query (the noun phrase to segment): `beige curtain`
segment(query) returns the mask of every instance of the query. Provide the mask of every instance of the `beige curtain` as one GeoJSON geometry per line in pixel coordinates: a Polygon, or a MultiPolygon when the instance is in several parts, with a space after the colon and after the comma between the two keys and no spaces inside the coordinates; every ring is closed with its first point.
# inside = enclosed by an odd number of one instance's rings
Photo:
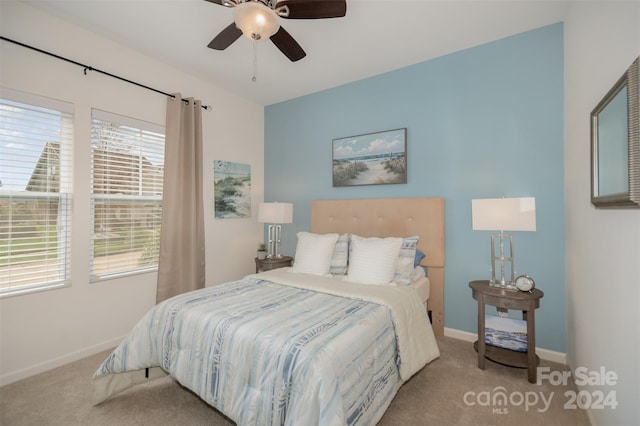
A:
{"type": "Polygon", "coordinates": [[[203,166],[202,153],[202,114],[201,101],[190,98],[185,103],[177,92],[174,99],[168,97],[166,123],[165,156],[162,215],[156,303],[179,294],[204,287],[205,280],[203,190],[202,173],[203,166]]]}

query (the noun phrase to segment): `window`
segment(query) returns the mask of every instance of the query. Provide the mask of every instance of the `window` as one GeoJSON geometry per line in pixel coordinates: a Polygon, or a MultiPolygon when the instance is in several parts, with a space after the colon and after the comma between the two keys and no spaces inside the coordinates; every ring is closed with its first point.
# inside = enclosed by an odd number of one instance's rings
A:
{"type": "Polygon", "coordinates": [[[0,297],[68,284],[70,277],[71,187],[71,160],[73,117],[73,105],[63,102],[27,94],[3,88],[0,97],[0,297]]]}
{"type": "Polygon", "coordinates": [[[157,269],[161,218],[164,159],[164,127],[95,109],[92,112],[91,141],[91,254],[90,265],[92,281],[157,269]]]}

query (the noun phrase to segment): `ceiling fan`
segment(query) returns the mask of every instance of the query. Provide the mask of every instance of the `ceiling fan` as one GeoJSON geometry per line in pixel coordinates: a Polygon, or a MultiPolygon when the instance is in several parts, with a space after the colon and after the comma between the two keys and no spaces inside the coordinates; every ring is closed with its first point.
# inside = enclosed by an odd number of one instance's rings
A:
{"type": "Polygon", "coordinates": [[[242,34],[254,41],[263,41],[270,39],[281,52],[293,62],[297,61],[305,57],[306,53],[296,41],[280,24],[278,18],[297,19],[320,19],[342,17],[346,16],[346,0],[204,0],[206,1],[228,7],[234,8],[234,22],[221,31],[208,45],[209,49],[224,50],[239,38],[242,34]]]}

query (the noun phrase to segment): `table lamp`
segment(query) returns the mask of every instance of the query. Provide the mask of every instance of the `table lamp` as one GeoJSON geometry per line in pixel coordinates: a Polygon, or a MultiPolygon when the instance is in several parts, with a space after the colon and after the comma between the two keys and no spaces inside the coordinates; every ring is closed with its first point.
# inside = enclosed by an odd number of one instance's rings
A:
{"type": "Polygon", "coordinates": [[[500,231],[491,235],[491,276],[490,285],[496,287],[515,289],[514,251],[512,234],[503,231],[536,231],[536,219],[535,198],[531,197],[524,198],[472,199],[472,230],[479,230],[500,231]]]}
{"type": "Polygon", "coordinates": [[[279,248],[281,241],[281,224],[285,224],[292,223],[292,215],[293,205],[289,203],[270,202],[272,203],[260,203],[258,210],[258,222],[263,223],[268,223],[268,251],[267,258],[281,258],[282,256],[279,252],[279,248]]]}

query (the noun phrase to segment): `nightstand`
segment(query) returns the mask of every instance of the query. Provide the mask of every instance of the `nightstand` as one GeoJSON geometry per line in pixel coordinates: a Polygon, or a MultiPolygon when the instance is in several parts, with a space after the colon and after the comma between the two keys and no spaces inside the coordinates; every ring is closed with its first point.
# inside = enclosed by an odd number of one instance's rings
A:
{"type": "Polygon", "coordinates": [[[269,258],[261,259],[255,258],[256,269],[256,273],[284,267],[288,267],[292,266],[292,262],[293,258],[289,256],[283,256],[279,258],[269,258]]]}
{"type": "Polygon", "coordinates": [[[473,344],[478,353],[478,368],[485,369],[485,358],[509,366],[528,369],[528,382],[536,383],[537,366],[540,360],[535,353],[535,310],[540,306],[540,300],[544,294],[541,290],[535,289],[530,292],[507,290],[490,286],[488,280],[469,281],[473,297],[478,303],[478,340],[473,344]],[[504,312],[510,309],[521,310],[523,319],[527,325],[527,352],[519,352],[485,344],[485,305],[492,305],[504,312]]]}

